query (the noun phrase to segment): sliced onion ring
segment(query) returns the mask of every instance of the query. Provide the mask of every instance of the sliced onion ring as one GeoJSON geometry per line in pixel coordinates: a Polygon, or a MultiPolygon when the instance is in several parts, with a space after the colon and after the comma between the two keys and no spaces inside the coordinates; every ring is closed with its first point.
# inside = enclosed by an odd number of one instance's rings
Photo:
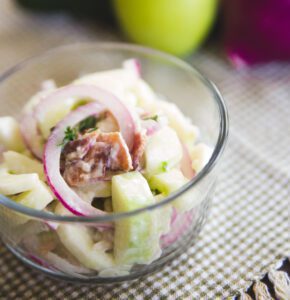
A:
{"type": "Polygon", "coordinates": [[[26,113],[21,120],[20,125],[20,130],[25,144],[32,154],[37,158],[41,160],[42,159],[43,145],[43,140],[38,130],[37,123],[33,113],[26,113]]]}
{"type": "MultiPolygon", "coordinates": [[[[76,215],[81,215],[85,216],[94,215],[103,215],[107,213],[95,208],[88,203],[82,200],[77,194],[77,193],[70,188],[63,178],[60,172],[60,160],[62,149],[60,145],[63,141],[65,129],[69,126],[73,127],[86,118],[92,115],[101,113],[106,109],[103,105],[96,103],[91,103],[80,107],[71,113],[60,122],[57,125],[51,134],[45,146],[44,153],[44,168],[47,182],[55,195],[67,209],[76,215]]],[[[101,227],[110,227],[110,224],[100,224],[101,227]]]]}
{"type": "Polygon", "coordinates": [[[49,229],[54,231],[57,230],[57,229],[59,225],[60,224],[52,221],[46,221],[44,222],[48,227],[49,229]]]}
{"type": "Polygon", "coordinates": [[[69,85],[54,91],[56,92],[51,93],[38,104],[35,109],[35,115],[37,120],[41,120],[44,113],[52,107],[56,107],[59,102],[73,97],[76,98],[88,98],[95,102],[100,103],[113,114],[117,121],[120,128],[120,131],[130,150],[132,149],[134,140],[135,124],[130,112],[124,104],[120,100],[110,93],[106,91],[95,86],[87,85],[69,85]]]}
{"type": "Polygon", "coordinates": [[[192,163],[187,147],[184,143],[180,143],[182,144],[183,154],[183,156],[181,162],[181,170],[184,176],[189,179],[192,179],[195,175],[196,174],[192,167],[192,163]]]}
{"type": "Polygon", "coordinates": [[[79,266],[76,265],[71,263],[69,260],[62,257],[52,252],[48,252],[48,253],[44,255],[48,262],[52,264],[52,266],[55,270],[59,270],[63,272],[65,272],[69,274],[76,274],[79,276],[81,276],[81,274],[87,274],[92,272],[93,271],[86,268],[79,265],[79,266]]]}
{"type": "Polygon", "coordinates": [[[166,234],[161,236],[161,249],[165,248],[169,246],[180,239],[185,237],[181,237],[186,233],[187,233],[193,221],[194,216],[195,212],[193,210],[182,213],[177,213],[176,209],[173,209],[171,220],[171,228],[170,232],[166,234]]]}
{"type": "Polygon", "coordinates": [[[130,150],[132,149],[135,129],[135,124],[130,112],[122,102],[110,93],[95,86],[85,85],[68,85],[51,93],[40,101],[36,106],[33,114],[32,112],[27,114],[23,117],[20,125],[21,133],[28,148],[36,158],[42,159],[43,147],[43,139],[38,129],[37,120],[40,120],[45,112],[52,106],[56,106],[59,102],[72,97],[81,98],[91,98],[93,101],[104,104],[108,110],[110,110],[117,120],[120,127],[120,130],[130,150]]]}

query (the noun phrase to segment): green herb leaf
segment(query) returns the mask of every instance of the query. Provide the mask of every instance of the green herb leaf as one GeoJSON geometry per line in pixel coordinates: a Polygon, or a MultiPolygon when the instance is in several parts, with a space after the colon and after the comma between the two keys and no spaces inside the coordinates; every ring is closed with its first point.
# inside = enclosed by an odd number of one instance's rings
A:
{"type": "Polygon", "coordinates": [[[96,128],[97,118],[93,116],[90,116],[80,122],[78,127],[79,131],[79,132],[83,132],[88,129],[96,128]]]}
{"type": "Polygon", "coordinates": [[[99,129],[96,127],[90,129],[86,132],[90,133],[95,131],[99,129]]]}
{"type": "Polygon", "coordinates": [[[163,172],[169,171],[168,170],[168,162],[164,161],[161,163],[161,168],[163,172]]]}
{"type": "Polygon", "coordinates": [[[152,189],[151,191],[154,196],[161,194],[161,192],[157,189],[152,189]]]}
{"type": "Polygon", "coordinates": [[[76,139],[77,137],[77,132],[76,128],[71,128],[69,125],[65,130],[64,135],[65,133],[65,135],[62,142],[59,146],[63,146],[67,143],[76,139]]]}
{"type": "Polygon", "coordinates": [[[153,120],[157,122],[158,120],[158,115],[152,115],[154,116],[147,117],[142,120],[153,120]]]}

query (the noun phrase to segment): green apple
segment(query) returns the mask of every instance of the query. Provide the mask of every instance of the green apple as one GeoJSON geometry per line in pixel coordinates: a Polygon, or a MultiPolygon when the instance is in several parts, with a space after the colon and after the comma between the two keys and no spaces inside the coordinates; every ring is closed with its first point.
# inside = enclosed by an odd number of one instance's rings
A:
{"type": "Polygon", "coordinates": [[[114,0],[114,6],[119,23],[124,31],[133,41],[169,52],[173,54],[182,56],[188,54],[194,49],[200,45],[207,35],[216,15],[217,0],[114,0]]]}
{"type": "MultiPolygon", "coordinates": [[[[135,216],[123,218],[115,222],[114,249],[114,253],[117,264],[132,264],[137,263],[146,264],[150,263],[160,255],[159,236],[159,232],[160,230],[158,220],[154,211],[149,211],[135,216]]],[[[126,212],[141,208],[155,203],[155,199],[145,178],[138,172],[131,172],[114,176],[112,179],[112,203],[114,212],[126,212]]]]}

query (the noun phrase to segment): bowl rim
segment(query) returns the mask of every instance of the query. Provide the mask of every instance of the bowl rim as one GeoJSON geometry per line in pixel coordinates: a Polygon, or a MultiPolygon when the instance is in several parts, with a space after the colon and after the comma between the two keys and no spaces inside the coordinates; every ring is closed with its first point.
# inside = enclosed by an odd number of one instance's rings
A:
{"type": "Polygon", "coordinates": [[[125,43],[111,42],[87,42],[85,43],[78,43],[56,47],[49,50],[33,56],[18,63],[2,73],[0,76],[0,84],[19,70],[38,60],[42,60],[49,56],[62,51],[71,50],[89,50],[90,48],[98,50],[103,50],[107,49],[114,50],[126,50],[139,53],[140,54],[151,55],[172,63],[176,66],[196,76],[201,82],[211,93],[213,99],[216,103],[220,118],[219,133],[217,141],[210,159],[203,169],[186,184],[176,191],[163,199],[159,202],[145,207],[127,212],[115,213],[99,216],[64,216],[55,214],[26,207],[13,201],[7,197],[0,194],[0,204],[14,211],[36,219],[61,223],[91,223],[110,222],[124,218],[130,217],[162,207],[172,202],[179,196],[195,186],[210,173],[216,164],[220,159],[224,151],[228,136],[229,126],[228,111],[224,100],[215,84],[204,76],[197,68],[179,58],[167,53],[147,47],[125,43]]]}

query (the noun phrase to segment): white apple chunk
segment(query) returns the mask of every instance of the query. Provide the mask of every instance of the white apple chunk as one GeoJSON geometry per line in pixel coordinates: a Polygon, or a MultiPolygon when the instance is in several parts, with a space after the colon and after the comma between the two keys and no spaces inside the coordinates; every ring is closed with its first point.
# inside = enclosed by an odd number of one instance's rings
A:
{"type": "Polygon", "coordinates": [[[7,116],[5,117],[0,117],[0,145],[2,145],[6,150],[23,151],[25,148],[20,131],[19,126],[19,125],[15,119],[11,117],[7,116]]]}
{"type": "Polygon", "coordinates": [[[99,184],[93,184],[87,185],[82,187],[74,188],[75,192],[85,201],[91,203],[94,197],[95,198],[106,198],[111,197],[111,182],[109,181],[101,181],[97,183],[99,184]]]}
{"type": "Polygon", "coordinates": [[[156,103],[157,99],[155,94],[151,88],[144,80],[140,79],[136,82],[136,83],[134,87],[132,89],[133,93],[136,95],[137,99],[137,106],[138,106],[148,112],[152,113],[156,113],[156,108],[157,110],[156,103]]]}
{"type": "Polygon", "coordinates": [[[37,184],[39,180],[39,178],[37,174],[20,174],[18,175],[6,173],[2,172],[0,176],[0,194],[7,195],[13,195],[28,191],[33,189],[37,184]]]}
{"type": "Polygon", "coordinates": [[[131,69],[127,68],[122,69],[118,69],[107,71],[99,72],[91,74],[85,75],[74,81],[73,84],[77,85],[82,84],[90,85],[94,85],[107,91],[111,93],[117,97],[126,104],[130,106],[136,106],[136,98],[131,91],[135,85],[139,78],[138,74],[131,69]]]}
{"type": "Polygon", "coordinates": [[[38,180],[34,187],[31,190],[27,191],[15,196],[11,196],[11,200],[12,199],[16,202],[25,206],[31,208],[38,210],[43,210],[53,199],[52,193],[45,183],[44,183],[40,180],[38,180]]]}
{"type": "MultiPolygon", "coordinates": [[[[62,243],[73,256],[84,266],[91,269],[99,271],[109,268],[111,268],[115,265],[114,262],[113,255],[105,252],[112,246],[106,241],[102,241],[102,240],[98,242],[94,241],[94,233],[95,229],[79,224],[74,225],[70,224],[60,224],[57,229],[57,233],[62,243]]],[[[55,209],[55,213],[61,215],[70,215],[72,214],[68,211],[59,203],[55,209]]]]}
{"type": "Polygon", "coordinates": [[[72,98],[68,98],[64,100],[59,102],[55,107],[50,107],[50,109],[44,111],[44,110],[40,113],[37,114],[37,119],[38,125],[43,137],[46,139],[49,137],[52,128],[67,115],[68,115],[79,100],[80,99],[72,98]]]}
{"type": "Polygon", "coordinates": [[[40,162],[25,155],[14,151],[8,151],[3,153],[4,163],[4,164],[11,173],[16,174],[22,174],[37,173],[40,179],[44,181],[45,177],[43,167],[41,163],[40,162]]]}
{"type": "Polygon", "coordinates": [[[207,164],[213,152],[213,149],[205,144],[201,143],[199,143],[190,149],[190,155],[192,162],[192,167],[196,172],[200,172],[203,167],[207,164]]]}
{"type": "MultiPolygon", "coordinates": [[[[54,199],[50,190],[45,183],[41,181],[36,173],[28,174],[9,174],[7,170],[2,169],[0,175],[0,194],[6,195],[12,200],[20,204],[33,209],[42,210],[54,199]]],[[[18,225],[23,224],[30,220],[30,218],[12,211],[7,208],[5,215],[9,217],[9,219],[14,225],[18,225]]]]}
{"type": "MultiPolygon", "coordinates": [[[[135,263],[148,264],[160,256],[161,250],[159,245],[160,231],[159,233],[157,214],[153,211],[149,211],[131,217],[127,217],[116,221],[115,224],[114,247],[114,253],[117,264],[133,264],[135,263]]],[[[145,178],[138,172],[132,172],[114,176],[112,180],[112,198],[113,212],[127,212],[141,208],[155,203],[154,197],[145,178]]]]}
{"type": "Polygon", "coordinates": [[[185,117],[178,107],[175,104],[164,101],[158,101],[158,107],[162,112],[168,118],[168,122],[169,126],[173,128],[183,143],[190,145],[194,144],[199,135],[199,130],[196,126],[192,125],[192,124],[190,119],[185,117]]]}
{"type": "Polygon", "coordinates": [[[164,172],[171,169],[179,164],[183,156],[183,152],[181,144],[177,135],[174,130],[169,127],[165,126],[148,138],[148,141],[145,150],[145,173],[148,178],[153,175],[164,172]]]}
{"type": "MultiPolygon", "coordinates": [[[[150,178],[149,184],[151,189],[155,189],[161,192],[164,196],[168,196],[172,193],[176,191],[189,182],[189,180],[184,176],[180,170],[176,169],[173,169],[167,172],[155,175],[150,178]]],[[[180,196],[172,202],[172,206],[179,212],[182,213],[191,209],[198,204],[199,204],[200,200],[199,194],[196,193],[194,189],[193,191],[188,191],[184,194],[180,196]]]]}

